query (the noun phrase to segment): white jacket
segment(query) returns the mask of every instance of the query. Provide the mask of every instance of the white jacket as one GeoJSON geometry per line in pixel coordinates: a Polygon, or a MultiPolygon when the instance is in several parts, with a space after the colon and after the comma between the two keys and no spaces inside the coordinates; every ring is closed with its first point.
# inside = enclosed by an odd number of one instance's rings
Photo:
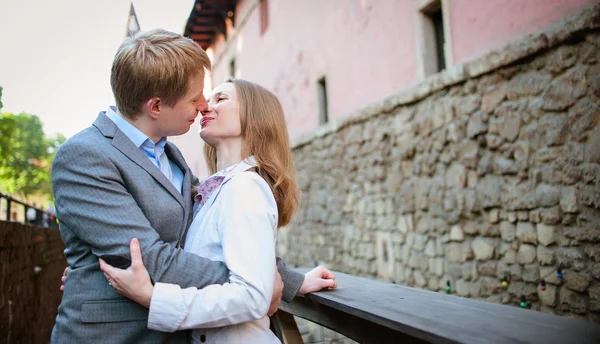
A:
{"type": "Polygon", "coordinates": [[[148,323],[150,329],[167,332],[186,329],[194,329],[192,336],[194,343],[281,343],[269,328],[269,319],[266,315],[273,294],[275,274],[275,248],[278,217],[277,205],[269,185],[257,173],[246,170],[256,166],[255,158],[250,157],[236,165],[210,197],[195,217],[187,234],[185,245],[185,250],[213,260],[223,261],[231,272],[229,282],[222,285],[212,285],[203,289],[191,288],[182,289],[179,285],[156,283],[151,302],[148,323]]]}

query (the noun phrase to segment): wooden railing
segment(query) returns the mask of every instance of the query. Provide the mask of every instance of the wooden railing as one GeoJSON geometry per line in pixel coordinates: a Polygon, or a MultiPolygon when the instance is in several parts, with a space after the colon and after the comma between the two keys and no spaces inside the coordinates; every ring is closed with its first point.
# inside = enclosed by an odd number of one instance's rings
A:
{"type": "MultiPolygon", "coordinates": [[[[302,343],[292,315],[303,318],[326,327],[360,343],[580,343],[600,343],[600,326],[583,321],[510,306],[475,300],[358,277],[336,272],[337,289],[310,294],[305,297],[297,297],[289,304],[283,303],[273,320],[274,331],[284,343],[302,343]]],[[[308,270],[298,269],[301,273],[308,270]]]]}

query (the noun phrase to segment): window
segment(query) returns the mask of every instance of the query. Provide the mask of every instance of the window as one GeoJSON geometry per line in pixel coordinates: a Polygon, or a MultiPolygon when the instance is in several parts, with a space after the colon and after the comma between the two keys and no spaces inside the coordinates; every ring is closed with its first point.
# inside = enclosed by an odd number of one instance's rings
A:
{"type": "Polygon", "coordinates": [[[237,59],[233,58],[230,60],[229,67],[229,75],[232,77],[236,77],[236,60],[237,59]]]}
{"type": "Polygon", "coordinates": [[[269,25],[269,17],[268,0],[261,0],[259,5],[260,17],[260,35],[262,36],[265,32],[267,29],[269,25]]]}
{"type": "Polygon", "coordinates": [[[326,83],[326,79],[327,78],[323,77],[317,81],[317,85],[318,91],[319,113],[319,124],[321,125],[327,123],[329,119],[328,112],[327,88],[326,83]]]}
{"type": "Polygon", "coordinates": [[[420,0],[418,11],[418,24],[417,33],[419,60],[420,67],[419,74],[422,77],[445,70],[450,63],[447,52],[450,46],[448,34],[449,30],[446,22],[444,6],[448,0],[420,0]]]}
{"type": "Polygon", "coordinates": [[[436,11],[431,13],[430,18],[432,22],[433,26],[434,33],[435,39],[435,49],[437,65],[437,72],[444,70],[446,68],[445,63],[444,43],[445,43],[443,27],[443,18],[441,8],[436,11]]]}

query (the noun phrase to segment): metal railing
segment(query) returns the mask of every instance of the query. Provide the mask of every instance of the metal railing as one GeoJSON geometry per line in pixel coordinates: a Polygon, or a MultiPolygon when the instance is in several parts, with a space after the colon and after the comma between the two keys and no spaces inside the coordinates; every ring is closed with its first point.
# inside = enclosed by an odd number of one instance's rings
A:
{"type": "Polygon", "coordinates": [[[0,201],[5,200],[6,204],[4,221],[21,222],[28,224],[52,228],[58,228],[58,222],[55,214],[36,207],[26,202],[22,201],[4,193],[0,192],[0,201]],[[17,213],[12,206],[14,203],[23,206],[23,221],[18,221],[17,213]],[[30,214],[28,215],[28,211],[31,213],[30,208],[35,211],[35,217],[30,214]]]}

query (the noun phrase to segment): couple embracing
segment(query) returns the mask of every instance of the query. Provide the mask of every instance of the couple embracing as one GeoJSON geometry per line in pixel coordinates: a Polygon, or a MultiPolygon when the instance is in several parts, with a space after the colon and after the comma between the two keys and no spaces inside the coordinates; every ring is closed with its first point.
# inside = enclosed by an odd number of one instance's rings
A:
{"type": "Polygon", "coordinates": [[[51,342],[59,343],[280,343],[269,329],[269,318],[277,309],[282,299],[289,303],[295,296],[337,286],[332,273],[320,266],[303,275],[288,268],[275,254],[277,228],[288,224],[298,206],[299,194],[294,177],[293,162],[283,110],[276,96],[261,86],[245,80],[231,78],[215,88],[206,99],[203,93],[205,72],[210,70],[210,61],[206,53],[192,40],[164,30],[152,30],[127,38],[115,56],[111,72],[111,84],[117,105],[99,114],[93,125],[70,138],[57,152],[52,169],[52,183],[62,239],[66,245],[65,254],[69,268],[51,342]],[[200,136],[205,143],[204,154],[211,176],[202,183],[193,175],[178,149],[165,137],[185,134],[198,118],[201,122],[200,136]]]}

